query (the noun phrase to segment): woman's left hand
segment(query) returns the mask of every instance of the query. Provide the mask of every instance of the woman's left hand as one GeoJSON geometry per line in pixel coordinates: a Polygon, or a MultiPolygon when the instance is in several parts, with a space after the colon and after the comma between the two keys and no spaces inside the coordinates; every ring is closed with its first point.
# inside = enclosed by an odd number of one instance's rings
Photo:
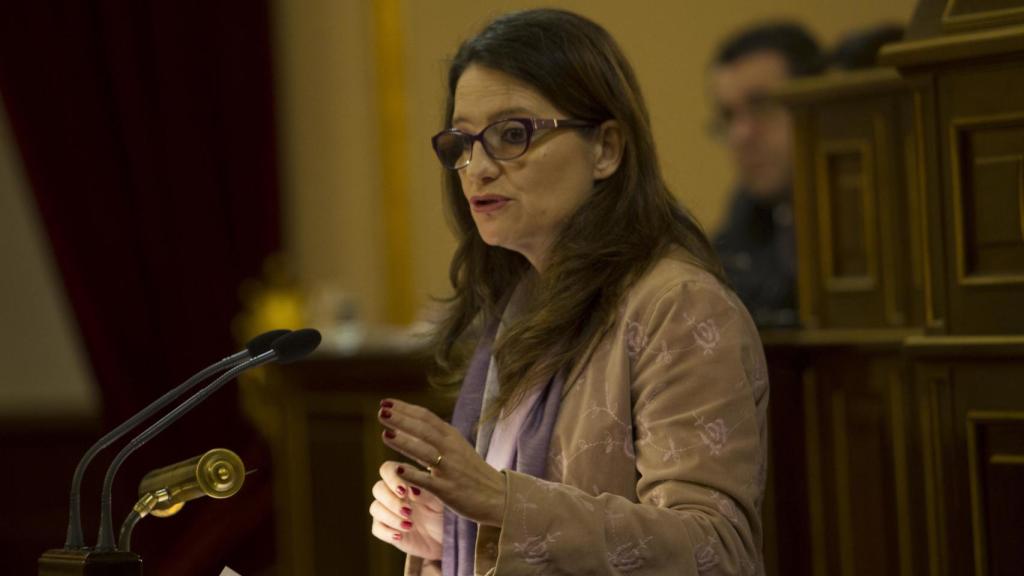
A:
{"type": "Polygon", "coordinates": [[[429,471],[403,467],[402,477],[411,484],[422,487],[432,493],[459,515],[485,525],[500,526],[504,514],[506,489],[504,476],[487,463],[466,440],[459,431],[426,408],[391,399],[382,400],[378,418],[385,429],[381,437],[386,445],[419,463],[429,471]]]}

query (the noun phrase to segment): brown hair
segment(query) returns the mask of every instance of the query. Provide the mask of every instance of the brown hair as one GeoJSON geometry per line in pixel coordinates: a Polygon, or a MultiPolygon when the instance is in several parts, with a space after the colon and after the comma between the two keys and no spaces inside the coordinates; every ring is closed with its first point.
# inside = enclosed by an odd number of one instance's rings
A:
{"type": "MultiPolygon", "coordinates": [[[[723,279],[720,265],[699,223],[673,198],[660,173],[649,118],[635,74],[614,39],[599,25],[577,14],[561,10],[541,9],[508,14],[498,18],[461,45],[449,68],[445,124],[451,126],[456,87],[462,74],[472,64],[502,72],[529,84],[570,117],[598,122],[613,119],[619,123],[625,144],[621,163],[613,176],[595,183],[594,192],[568,221],[551,247],[544,272],[536,280],[532,299],[515,322],[507,326],[493,349],[501,388],[497,403],[484,417],[490,418],[515,405],[530,387],[543,382],[559,371],[568,370],[615,319],[616,306],[625,290],[671,246],[682,246],[696,265],[723,279]]],[[[455,170],[444,173],[444,201],[458,244],[449,271],[454,292],[446,315],[433,334],[438,371],[431,380],[440,387],[454,388],[461,384],[471,346],[482,327],[498,317],[509,294],[532,267],[519,253],[485,244],[478,233],[455,170]]]]}

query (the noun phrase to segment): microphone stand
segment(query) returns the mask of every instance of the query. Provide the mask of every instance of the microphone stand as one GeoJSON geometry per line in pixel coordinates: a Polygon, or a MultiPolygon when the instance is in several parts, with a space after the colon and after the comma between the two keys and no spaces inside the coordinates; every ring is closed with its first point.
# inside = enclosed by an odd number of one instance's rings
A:
{"type": "Polygon", "coordinates": [[[129,455],[175,421],[215,392],[227,382],[243,371],[276,360],[285,363],[294,361],[308,354],[320,344],[320,333],[311,329],[304,329],[281,336],[270,344],[270,349],[238,364],[238,355],[223,359],[222,363],[233,361],[237,364],[163,417],[129,442],[114,459],[107,471],[101,501],[101,523],[96,550],[83,547],[49,550],[39,559],[39,576],[142,576],[142,560],[137,554],[117,550],[113,530],[111,510],[111,492],[114,476],[120,466],[129,455]]]}
{"type": "Polygon", "coordinates": [[[142,576],[142,558],[131,551],[116,550],[111,517],[111,491],[114,476],[120,466],[129,455],[170,424],[221,387],[226,382],[246,369],[272,361],[278,357],[276,350],[269,350],[232,368],[184,402],[130,441],[116,456],[108,469],[105,479],[101,503],[101,526],[99,540],[95,549],[82,548],[48,550],[39,560],[39,576],[142,576]]]}
{"type": "Polygon", "coordinates": [[[104,481],[101,500],[101,524],[96,549],[102,552],[116,551],[116,541],[113,527],[111,505],[112,487],[115,475],[121,465],[132,453],[175,421],[218,390],[227,382],[245,370],[271,362],[279,357],[277,350],[270,350],[232,368],[180,404],[129,442],[115,457],[109,466],[104,481]]]}

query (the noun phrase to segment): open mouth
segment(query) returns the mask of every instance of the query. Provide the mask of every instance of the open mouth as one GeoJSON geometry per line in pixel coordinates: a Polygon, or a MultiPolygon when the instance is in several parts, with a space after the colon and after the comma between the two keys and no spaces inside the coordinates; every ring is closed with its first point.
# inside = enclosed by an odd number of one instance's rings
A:
{"type": "Polygon", "coordinates": [[[493,195],[474,196],[469,200],[474,212],[490,212],[499,209],[507,203],[509,199],[505,197],[493,195]]]}

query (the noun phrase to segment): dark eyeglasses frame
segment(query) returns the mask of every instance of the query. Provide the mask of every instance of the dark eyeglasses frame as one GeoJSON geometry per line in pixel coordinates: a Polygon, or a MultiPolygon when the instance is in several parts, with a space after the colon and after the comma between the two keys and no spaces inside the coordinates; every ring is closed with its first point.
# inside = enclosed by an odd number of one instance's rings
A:
{"type": "Polygon", "coordinates": [[[473,149],[477,141],[481,142],[483,149],[492,159],[500,161],[512,160],[520,157],[528,151],[533,139],[534,132],[543,129],[572,128],[584,128],[596,126],[598,122],[574,119],[551,119],[514,117],[512,118],[505,118],[491,123],[475,134],[469,134],[454,128],[444,130],[434,135],[431,139],[432,146],[443,167],[452,170],[459,170],[469,165],[472,159],[473,149]],[[493,126],[512,121],[520,123],[526,131],[526,141],[521,151],[513,156],[505,157],[497,157],[490,148],[483,134],[493,126]],[[450,166],[445,163],[438,147],[439,139],[448,134],[455,134],[461,136],[464,146],[468,153],[465,164],[458,166],[450,166]]]}

